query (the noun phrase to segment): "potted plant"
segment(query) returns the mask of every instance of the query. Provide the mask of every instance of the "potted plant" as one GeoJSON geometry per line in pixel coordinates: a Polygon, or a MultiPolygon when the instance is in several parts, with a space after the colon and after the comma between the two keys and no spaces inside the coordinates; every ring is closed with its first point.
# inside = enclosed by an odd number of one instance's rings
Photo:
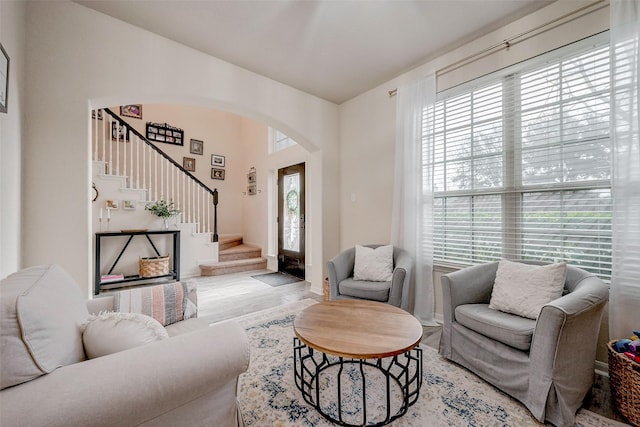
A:
{"type": "Polygon", "coordinates": [[[165,230],[168,230],[168,218],[178,215],[181,212],[174,205],[173,201],[167,202],[163,199],[150,203],[145,206],[145,210],[149,211],[155,215],[163,219],[163,225],[165,230]]]}

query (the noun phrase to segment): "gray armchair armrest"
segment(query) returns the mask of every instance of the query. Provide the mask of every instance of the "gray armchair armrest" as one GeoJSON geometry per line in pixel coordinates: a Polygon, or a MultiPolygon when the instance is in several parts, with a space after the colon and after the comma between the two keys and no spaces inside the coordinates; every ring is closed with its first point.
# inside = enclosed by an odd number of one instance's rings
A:
{"type": "Polygon", "coordinates": [[[350,248],[338,254],[334,258],[327,262],[327,269],[329,285],[329,299],[334,301],[337,297],[338,291],[338,284],[343,280],[351,276],[352,276],[355,262],[355,248],[350,248]]]}
{"type": "Polygon", "coordinates": [[[396,248],[397,254],[394,258],[394,267],[388,303],[397,307],[401,307],[403,290],[408,289],[413,267],[413,260],[410,254],[404,250],[396,248]]]}
{"type": "MultiPolygon", "coordinates": [[[[596,331],[600,328],[602,314],[609,295],[608,286],[595,276],[585,276],[572,292],[544,306],[537,320],[530,351],[531,365],[536,371],[549,373],[542,376],[532,376],[530,389],[532,401],[539,400],[538,405],[544,405],[549,387],[554,387],[567,401],[581,403],[585,396],[583,390],[589,389],[593,379],[598,333],[584,335],[583,331],[596,331]],[[579,388],[577,382],[582,382],[579,388]]],[[[564,420],[572,419],[577,408],[564,408],[564,420]]],[[[540,419],[544,414],[532,414],[540,419]]],[[[563,420],[559,419],[549,421],[557,423],[563,420]]]]}
{"type": "Polygon", "coordinates": [[[494,283],[498,265],[498,262],[468,267],[445,275],[441,277],[443,308],[443,328],[441,337],[439,350],[440,354],[449,359],[452,357],[451,350],[451,330],[454,319],[455,309],[458,305],[477,303],[489,303],[494,283]]]}
{"type": "Polygon", "coordinates": [[[201,418],[197,425],[230,425],[226,420],[235,419],[237,407],[235,392],[238,375],[249,367],[249,344],[244,330],[237,323],[227,322],[175,337],[106,356],[63,367],[30,382],[1,391],[2,410],[0,417],[0,425],[25,426],[45,425],[50,426],[136,426],[148,422],[155,425],[196,425],[196,419],[201,418]],[[196,404],[213,396],[217,403],[213,406],[196,404]],[[195,411],[193,404],[206,407],[206,413],[195,411]]]}

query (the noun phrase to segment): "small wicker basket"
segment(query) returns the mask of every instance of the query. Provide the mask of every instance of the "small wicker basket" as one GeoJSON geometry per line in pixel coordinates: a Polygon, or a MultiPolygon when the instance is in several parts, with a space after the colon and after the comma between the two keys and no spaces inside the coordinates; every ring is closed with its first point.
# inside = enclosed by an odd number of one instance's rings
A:
{"type": "Polygon", "coordinates": [[[140,277],[153,277],[165,275],[169,274],[169,255],[165,256],[155,257],[139,258],[139,269],[140,277]]]}
{"type": "Polygon", "coordinates": [[[615,340],[608,343],[608,357],[610,384],[614,400],[617,408],[622,415],[635,426],[640,426],[640,364],[630,359],[625,355],[614,350],[613,345],[616,341],[615,340]]]}

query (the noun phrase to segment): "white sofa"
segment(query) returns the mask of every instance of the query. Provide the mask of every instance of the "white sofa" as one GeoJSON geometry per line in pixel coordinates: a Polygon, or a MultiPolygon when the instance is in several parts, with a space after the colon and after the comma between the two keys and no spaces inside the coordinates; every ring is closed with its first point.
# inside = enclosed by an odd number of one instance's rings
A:
{"type": "MultiPolygon", "coordinates": [[[[200,319],[194,318],[167,325],[166,330],[171,337],[89,360],[85,356],[81,326],[92,313],[113,309],[113,296],[86,301],[76,283],[59,266],[30,267],[0,281],[1,334],[0,343],[0,423],[3,427],[26,426],[242,426],[236,396],[237,377],[249,367],[249,347],[245,332],[238,324],[231,322],[210,326],[200,319]]],[[[195,291],[189,296],[195,303],[195,291]]]]}

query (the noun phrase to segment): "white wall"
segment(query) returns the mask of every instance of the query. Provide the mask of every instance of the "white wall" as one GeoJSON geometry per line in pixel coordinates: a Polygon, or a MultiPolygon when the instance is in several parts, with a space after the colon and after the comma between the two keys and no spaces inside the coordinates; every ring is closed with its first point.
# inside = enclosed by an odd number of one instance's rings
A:
{"type": "Polygon", "coordinates": [[[26,32],[26,3],[0,1],[0,40],[10,59],[10,68],[8,98],[8,113],[0,113],[0,278],[17,271],[22,265],[20,232],[22,220],[21,192],[22,186],[22,155],[25,109],[25,90],[24,71],[26,32]]]}
{"type": "MultiPolygon", "coordinates": [[[[134,103],[180,103],[220,108],[272,124],[297,140],[312,152],[310,166],[318,180],[317,191],[310,195],[317,219],[312,228],[313,265],[323,265],[323,251],[337,246],[338,235],[323,236],[323,223],[337,224],[337,198],[331,193],[324,193],[322,182],[326,176],[322,161],[324,152],[336,152],[338,137],[338,109],[335,105],[106,16],[76,4],[66,2],[29,2],[27,6],[27,113],[30,125],[25,137],[24,192],[24,265],[58,262],[89,292],[92,267],[90,224],[89,108],[134,103]]],[[[310,278],[316,290],[322,288],[322,268],[316,268],[310,278]]]]}

